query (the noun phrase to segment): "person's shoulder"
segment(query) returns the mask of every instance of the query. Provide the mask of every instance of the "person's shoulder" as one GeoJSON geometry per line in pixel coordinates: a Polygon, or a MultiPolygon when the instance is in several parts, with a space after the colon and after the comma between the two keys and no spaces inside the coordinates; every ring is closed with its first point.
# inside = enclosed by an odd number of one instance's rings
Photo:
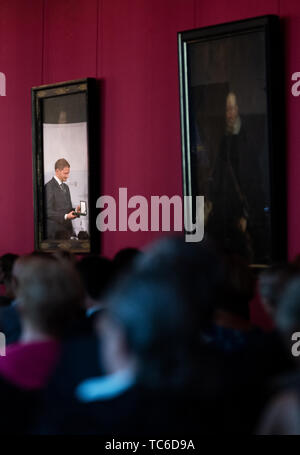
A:
{"type": "Polygon", "coordinates": [[[45,188],[49,188],[54,187],[56,186],[56,182],[53,176],[45,185],[45,188]]]}
{"type": "Polygon", "coordinates": [[[278,395],[268,404],[263,413],[259,424],[257,433],[260,435],[270,435],[274,434],[281,435],[299,435],[300,408],[299,403],[299,391],[295,390],[288,390],[278,395]]]}
{"type": "Polygon", "coordinates": [[[9,304],[11,305],[0,307],[0,320],[2,316],[3,317],[7,317],[6,316],[10,317],[11,316],[18,315],[18,311],[15,305],[9,304]]]}

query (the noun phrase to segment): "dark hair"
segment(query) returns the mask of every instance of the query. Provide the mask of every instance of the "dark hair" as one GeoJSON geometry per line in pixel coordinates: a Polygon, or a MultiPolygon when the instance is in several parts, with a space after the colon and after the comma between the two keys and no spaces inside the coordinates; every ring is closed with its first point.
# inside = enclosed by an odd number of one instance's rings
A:
{"type": "Polygon", "coordinates": [[[55,170],[57,169],[62,170],[67,167],[70,168],[70,165],[66,159],[62,158],[60,159],[58,159],[55,163],[55,170]]]}
{"type": "Polygon", "coordinates": [[[128,247],[118,251],[114,257],[113,261],[114,267],[114,272],[116,277],[122,273],[124,273],[129,272],[133,265],[135,260],[137,259],[140,254],[142,254],[137,248],[129,247],[128,247]]]}
{"type": "Polygon", "coordinates": [[[249,302],[254,297],[255,285],[255,276],[253,271],[249,266],[246,260],[240,256],[235,254],[233,254],[224,256],[225,270],[225,274],[224,293],[222,298],[217,303],[217,308],[221,309],[243,318],[249,321],[250,315],[249,302]]]}
{"type": "Polygon", "coordinates": [[[19,302],[19,306],[22,316],[28,320],[37,328],[47,334],[60,337],[67,333],[70,328],[83,314],[83,290],[81,280],[73,266],[66,261],[60,261],[51,256],[38,256],[31,255],[24,256],[17,261],[18,268],[17,273],[17,297],[19,302]]]}
{"type": "Polygon", "coordinates": [[[7,281],[11,281],[13,265],[18,258],[19,256],[14,254],[8,253],[3,255],[0,259],[1,266],[3,277],[3,282],[7,281]]]}
{"type": "Polygon", "coordinates": [[[111,282],[113,269],[111,261],[107,258],[94,255],[90,255],[81,259],[77,264],[77,269],[81,277],[86,291],[88,295],[94,299],[99,299],[104,293],[108,288],[111,282]]]}

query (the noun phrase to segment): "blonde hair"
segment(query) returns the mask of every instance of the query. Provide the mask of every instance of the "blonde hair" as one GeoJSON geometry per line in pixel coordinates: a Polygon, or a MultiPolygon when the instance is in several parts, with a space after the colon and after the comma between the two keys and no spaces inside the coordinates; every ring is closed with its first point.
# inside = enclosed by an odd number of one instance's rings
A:
{"type": "Polygon", "coordinates": [[[21,258],[17,261],[17,265],[19,272],[16,277],[17,281],[17,297],[19,304],[22,317],[28,321],[36,328],[49,335],[58,336],[62,336],[83,311],[83,288],[79,275],[71,264],[65,261],[59,261],[50,256],[38,256],[32,255],[21,258]]]}

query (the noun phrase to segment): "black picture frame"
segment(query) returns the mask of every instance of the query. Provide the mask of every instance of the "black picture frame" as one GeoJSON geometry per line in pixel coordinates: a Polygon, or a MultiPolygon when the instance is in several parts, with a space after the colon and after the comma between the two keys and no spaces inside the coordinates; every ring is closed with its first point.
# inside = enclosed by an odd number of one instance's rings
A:
{"type": "MultiPolygon", "coordinates": [[[[34,229],[35,251],[52,252],[60,249],[67,250],[73,253],[80,254],[99,252],[100,244],[99,232],[96,227],[96,207],[97,193],[100,189],[99,174],[99,139],[98,135],[99,125],[99,87],[96,79],[89,78],[32,87],[32,138],[33,172],[34,216],[34,229]],[[58,199],[62,193],[58,193],[61,187],[70,194],[72,205],[72,210],[77,208],[82,202],[86,202],[87,212],[86,216],[80,216],[68,221],[57,212],[58,199]],[[54,178],[55,172],[54,166],[56,161],[63,158],[70,164],[70,176],[64,185],[60,187],[54,178]]],[[[70,198],[66,194],[66,198],[69,208],[70,198]]],[[[63,205],[59,206],[60,211],[64,209],[63,205]]]]}
{"type": "MultiPolygon", "coordinates": [[[[223,249],[243,255],[253,266],[262,267],[286,259],[286,194],[285,171],[285,138],[283,56],[279,16],[269,15],[177,33],[178,35],[179,75],[180,96],[183,190],[184,196],[204,196],[205,204],[204,216],[205,224],[204,228],[205,236],[212,237],[223,249]]],[[[194,201],[186,217],[195,220],[195,205],[194,201]]]]}

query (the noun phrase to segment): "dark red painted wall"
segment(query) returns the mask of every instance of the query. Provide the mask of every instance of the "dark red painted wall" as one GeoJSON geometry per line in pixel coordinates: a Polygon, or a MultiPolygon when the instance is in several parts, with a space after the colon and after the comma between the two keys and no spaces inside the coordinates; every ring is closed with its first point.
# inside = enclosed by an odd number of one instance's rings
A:
{"type": "MultiPolygon", "coordinates": [[[[279,14],[284,21],[286,45],[286,84],[288,145],[287,150],[288,172],[288,240],[290,257],[300,251],[300,212],[298,204],[300,189],[300,127],[300,100],[290,94],[292,72],[300,70],[300,1],[294,0],[70,0],[0,0],[0,71],[5,73],[7,78],[7,97],[0,97],[0,155],[2,168],[0,184],[1,227],[0,254],[9,251],[23,253],[33,249],[33,218],[31,152],[31,115],[30,90],[32,86],[85,77],[96,77],[102,80],[101,97],[101,172],[99,171],[99,193],[117,196],[119,187],[128,187],[128,197],[135,194],[147,196],[181,194],[182,187],[177,54],[177,31],[266,14],[279,14]]],[[[161,233],[103,233],[103,253],[111,256],[122,246],[144,246],[161,233]]]]}

